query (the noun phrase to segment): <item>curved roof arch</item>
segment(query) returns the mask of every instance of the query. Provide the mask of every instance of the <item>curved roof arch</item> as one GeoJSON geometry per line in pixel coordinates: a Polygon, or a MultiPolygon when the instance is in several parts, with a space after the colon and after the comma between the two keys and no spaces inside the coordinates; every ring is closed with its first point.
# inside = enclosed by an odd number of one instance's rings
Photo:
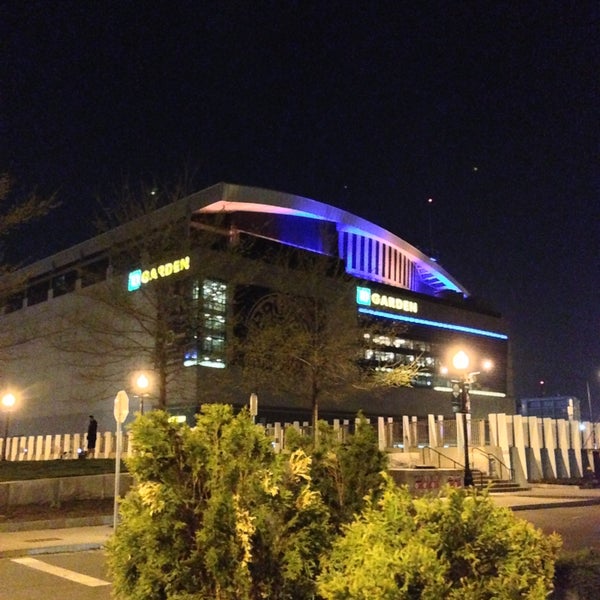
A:
{"type": "MultiPolygon", "coordinates": [[[[290,215],[334,223],[339,234],[345,233],[381,244],[408,259],[418,274],[419,279],[435,293],[443,291],[454,291],[468,297],[468,291],[453,277],[436,262],[412,245],[396,235],[377,225],[347,211],[306,197],[265,189],[226,183],[220,183],[179,201],[187,203],[187,209],[193,212],[234,212],[241,211],[277,215],[290,215]]],[[[386,280],[382,277],[370,277],[364,273],[360,274],[366,278],[395,285],[393,281],[386,280]]]]}

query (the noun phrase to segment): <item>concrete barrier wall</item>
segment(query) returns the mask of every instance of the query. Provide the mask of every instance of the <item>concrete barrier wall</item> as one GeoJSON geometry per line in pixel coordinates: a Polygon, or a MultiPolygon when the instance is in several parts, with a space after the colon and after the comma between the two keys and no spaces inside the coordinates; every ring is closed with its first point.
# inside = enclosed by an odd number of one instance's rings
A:
{"type": "Polygon", "coordinates": [[[464,482],[463,478],[464,474],[463,470],[453,469],[437,469],[417,468],[415,469],[390,469],[390,473],[394,481],[399,485],[403,485],[407,486],[410,493],[414,495],[437,494],[443,486],[448,486],[462,488],[464,482]]]}
{"type": "MultiPolygon", "coordinates": [[[[114,498],[115,474],[102,474],[87,476],[61,477],[35,480],[0,482],[0,509],[16,506],[34,504],[39,505],[58,506],[63,502],[77,499],[86,500],[114,498]]],[[[120,475],[120,484],[119,488],[120,494],[124,495],[131,485],[132,478],[128,472],[120,475]]]]}

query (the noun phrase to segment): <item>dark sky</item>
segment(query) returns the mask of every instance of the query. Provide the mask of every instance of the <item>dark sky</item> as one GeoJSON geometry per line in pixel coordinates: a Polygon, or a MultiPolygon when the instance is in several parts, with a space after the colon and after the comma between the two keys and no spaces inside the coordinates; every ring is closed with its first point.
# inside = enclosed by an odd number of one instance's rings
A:
{"type": "Polygon", "coordinates": [[[475,295],[486,299],[503,313],[510,323],[517,396],[538,395],[543,378],[546,394],[578,394],[587,410],[586,381],[590,384],[595,411],[600,412],[600,93],[600,4],[595,1],[460,2],[338,1],[314,2],[100,1],[16,1],[0,2],[1,85],[0,126],[1,169],[10,171],[21,187],[57,192],[64,205],[32,233],[25,247],[43,257],[95,233],[89,224],[98,195],[107,197],[126,181],[174,181],[187,169],[195,170],[197,189],[222,181],[270,188],[309,197],[338,206],[381,225],[439,259],[440,263],[475,295]]]}

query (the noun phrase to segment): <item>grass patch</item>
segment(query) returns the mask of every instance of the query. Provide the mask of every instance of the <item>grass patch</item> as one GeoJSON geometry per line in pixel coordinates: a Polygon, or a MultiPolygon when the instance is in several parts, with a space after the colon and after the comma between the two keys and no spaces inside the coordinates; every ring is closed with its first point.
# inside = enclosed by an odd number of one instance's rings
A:
{"type": "MultiPolygon", "coordinates": [[[[60,477],[66,477],[115,473],[115,459],[87,459],[85,460],[60,460],[38,461],[24,461],[20,462],[10,461],[0,461],[0,481],[13,481],[60,477]]],[[[126,466],[122,462],[120,472],[127,472],[126,466]]]]}
{"type": "Polygon", "coordinates": [[[558,600],[579,600],[597,598],[600,585],[600,553],[592,549],[562,553],[556,562],[554,579],[555,589],[551,598],[558,600]]]}

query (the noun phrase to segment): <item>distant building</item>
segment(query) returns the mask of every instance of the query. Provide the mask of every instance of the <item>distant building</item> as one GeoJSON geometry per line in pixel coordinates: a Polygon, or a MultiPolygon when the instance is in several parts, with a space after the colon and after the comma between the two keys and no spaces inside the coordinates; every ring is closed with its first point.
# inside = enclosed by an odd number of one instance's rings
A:
{"type": "MultiPolygon", "coordinates": [[[[15,435],[64,433],[86,427],[88,414],[95,414],[101,431],[113,427],[113,399],[120,388],[136,398],[130,383],[135,370],[154,368],[139,355],[125,354],[123,343],[145,335],[143,328],[135,331],[116,314],[111,327],[121,326],[122,334],[109,341],[101,329],[90,335],[76,320],[109,308],[93,300],[115,281],[129,298],[142,300],[144,289],[154,285],[171,286],[173,310],[182,303],[195,306],[196,322],[181,327],[174,312],[165,334],[171,341],[168,359],[180,369],[170,382],[169,397],[192,413],[202,402],[227,401],[240,407],[248,402],[247,392],[232,393],[226,400],[220,380],[236,374],[227,354],[236,335],[230,318],[234,307],[244,301],[256,307],[268,295],[270,283],[254,276],[270,253],[288,251],[330,257],[357,283],[351,309],[356,318],[381,322],[382,334],[365,341],[363,360],[385,369],[416,361],[421,369],[411,388],[396,388],[377,395],[360,392],[342,398],[338,404],[321,406],[322,416],[352,417],[361,409],[366,415],[409,416],[444,415],[452,419],[452,376],[443,371],[451,351],[458,346],[469,348],[474,356],[493,360],[493,372],[479,374],[471,389],[471,409],[474,419],[493,413],[515,414],[507,323],[498,312],[478,301],[434,260],[400,237],[358,216],[314,200],[274,191],[221,183],[174,202],[105,233],[0,278],[0,331],[3,386],[9,383],[24,392],[23,400],[11,418],[15,435]],[[224,258],[217,269],[203,265],[207,237],[211,239],[210,251],[225,258],[227,249],[244,239],[251,242],[254,254],[243,257],[248,266],[246,282],[233,281],[224,258]],[[169,231],[174,222],[188,246],[180,253],[176,238],[170,251],[130,253],[143,231],[169,231]],[[100,340],[106,350],[102,365],[99,361],[100,340]],[[65,334],[73,337],[73,345],[65,348],[65,334]]],[[[308,418],[309,414],[292,396],[270,397],[259,392],[259,417],[308,418]]]]}
{"type": "Polygon", "coordinates": [[[520,407],[520,413],[524,416],[533,416],[541,418],[564,419],[570,419],[578,421],[581,419],[580,400],[573,396],[553,396],[545,397],[524,398],[519,401],[520,407]]]}

